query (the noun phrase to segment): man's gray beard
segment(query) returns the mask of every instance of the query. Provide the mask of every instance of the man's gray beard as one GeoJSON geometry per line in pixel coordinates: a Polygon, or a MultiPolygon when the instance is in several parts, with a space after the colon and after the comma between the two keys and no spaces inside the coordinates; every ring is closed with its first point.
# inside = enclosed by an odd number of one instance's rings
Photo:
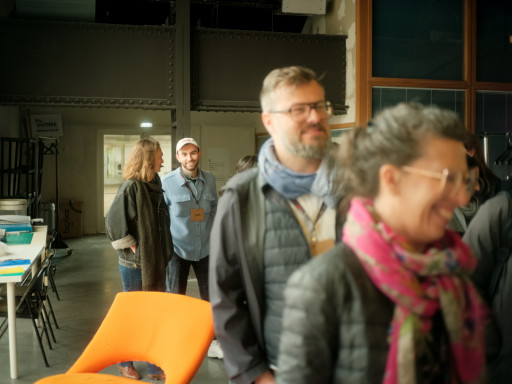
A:
{"type": "Polygon", "coordinates": [[[308,159],[315,160],[322,159],[327,152],[329,142],[329,138],[322,143],[311,144],[297,143],[294,145],[287,140],[285,140],[285,145],[288,151],[293,155],[308,159]]]}

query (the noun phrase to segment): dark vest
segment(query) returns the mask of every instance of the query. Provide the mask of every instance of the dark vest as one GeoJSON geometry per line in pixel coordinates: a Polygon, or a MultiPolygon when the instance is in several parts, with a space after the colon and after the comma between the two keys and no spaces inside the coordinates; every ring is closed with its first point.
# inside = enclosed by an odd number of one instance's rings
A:
{"type": "Polygon", "coordinates": [[[268,360],[270,365],[277,365],[277,359],[284,301],[283,294],[285,286],[290,275],[303,264],[312,258],[306,238],[287,200],[282,197],[276,192],[272,190],[265,202],[265,220],[264,255],[264,281],[265,307],[263,329],[268,360]]]}

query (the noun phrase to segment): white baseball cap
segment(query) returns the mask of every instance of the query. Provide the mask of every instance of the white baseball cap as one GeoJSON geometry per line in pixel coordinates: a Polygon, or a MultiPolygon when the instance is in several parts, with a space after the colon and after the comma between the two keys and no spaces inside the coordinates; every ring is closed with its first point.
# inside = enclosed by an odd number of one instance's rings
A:
{"type": "Polygon", "coordinates": [[[192,144],[196,146],[199,151],[199,147],[195,139],[191,138],[184,138],[180,140],[179,140],[176,146],[176,153],[184,146],[188,144],[192,144]]]}

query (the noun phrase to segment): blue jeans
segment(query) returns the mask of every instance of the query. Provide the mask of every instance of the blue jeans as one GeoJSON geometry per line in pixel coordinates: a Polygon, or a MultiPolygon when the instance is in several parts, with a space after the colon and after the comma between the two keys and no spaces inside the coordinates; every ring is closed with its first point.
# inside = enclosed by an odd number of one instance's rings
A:
{"type": "MultiPolygon", "coordinates": [[[[140,269],[132,268],[127,267],[122,265],[119,265],[120,272],[122,277],[123,289],[125,292],[136,291],[142,291],[142,274],[140,269]]],[[[147,365],[148,374],[158,374],[162,372],[162,371],[158,366],[148,363],[147,365]]],[[[128,362],[119,363],[119,366],[124,367],[132,366],[134,362],[130,361],[126,361],[128,362]]]]}
{"type": "Polygon", "coordinates": [[[167,273],[166,286],[167,292],[185,295],[186,294],[187,284],[190,268],[191,266],[195,273],[197,279],[200,296],[202,300],[209,301],[208,277],[209,255],[198,261],[189,261],[179,257],[175,252],[167,267],[167,273]]]}

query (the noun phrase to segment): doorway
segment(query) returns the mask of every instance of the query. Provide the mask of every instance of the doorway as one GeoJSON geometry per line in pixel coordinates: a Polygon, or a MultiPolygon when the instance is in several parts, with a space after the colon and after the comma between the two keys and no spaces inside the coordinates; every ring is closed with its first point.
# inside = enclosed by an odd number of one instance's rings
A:
{"type": "MultiPolygon", "coordinates": [[[[104,155],[103,162],[103,218],[105,217],[123,180],[122,175],[122,170],[129,154],[136,142],[143,137],[148,137],[148,135],[125,135],[105,134],[103,137],[103,151],[104,155]]],[[[159,175],[161,178],[172,170],[172,160],[173,156],[171,135],[152,135],[150,136],[159,142],[163,152],[164,163],[159,175]]]]}

